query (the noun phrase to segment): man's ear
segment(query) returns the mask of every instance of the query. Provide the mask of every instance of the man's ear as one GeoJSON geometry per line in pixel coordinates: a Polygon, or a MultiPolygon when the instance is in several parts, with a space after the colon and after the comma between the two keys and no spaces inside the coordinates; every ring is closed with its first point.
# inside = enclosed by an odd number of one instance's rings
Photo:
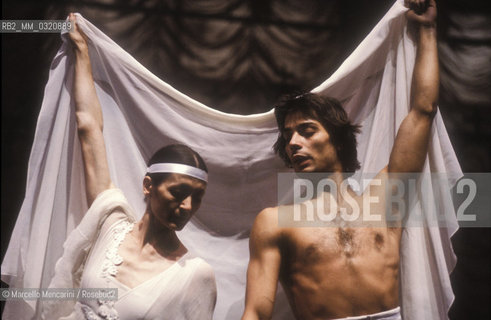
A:
{"type": "Polygon", "coordinates": [[[152,190],[153,186],[151,177],[147,175],[147,176],[144,177],[143,182],[143,192],[145,197],[148,197],[150,194],[152,190]]]}

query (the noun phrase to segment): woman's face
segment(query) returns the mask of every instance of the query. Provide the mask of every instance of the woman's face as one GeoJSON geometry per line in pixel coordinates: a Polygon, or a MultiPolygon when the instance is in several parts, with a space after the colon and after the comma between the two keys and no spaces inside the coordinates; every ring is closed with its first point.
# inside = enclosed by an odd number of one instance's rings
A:
{"type": "MultiPolygon", "coordinates": [[[[173,173],[157,186],[150,184],[144,184],[144,191],[150,202],[150,209],[156,220],[161,223],[164,228],[177,231],[182,230],[193,215],[199,208],[206,189],[206,183],[198,179],[185,175],[173,173]]],[[[148,176],[144,179],[150,179],[148,176]]]]}

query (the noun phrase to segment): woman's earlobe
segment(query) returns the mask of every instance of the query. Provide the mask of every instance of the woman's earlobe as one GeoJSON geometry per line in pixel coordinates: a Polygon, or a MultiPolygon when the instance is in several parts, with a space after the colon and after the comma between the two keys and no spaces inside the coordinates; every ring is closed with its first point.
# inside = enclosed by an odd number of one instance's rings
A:
{"type": "Polygon", "coordinates": [[[153,185],[152,186],[152,181],[151,177],[147,176],[145,176],[143,182],[143,192],[145,197],[147,197],[150,195],[153,185]]]}

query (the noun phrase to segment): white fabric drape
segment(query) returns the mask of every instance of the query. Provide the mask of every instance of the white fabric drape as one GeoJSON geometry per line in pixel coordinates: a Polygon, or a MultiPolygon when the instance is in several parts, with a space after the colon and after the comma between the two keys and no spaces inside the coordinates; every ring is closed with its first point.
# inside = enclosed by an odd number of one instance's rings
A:
{"type": "MultiPolygon", "coordinates": [[[[209,167],[209,185],[201,208],[189,224],[179,235],[187,247],[206,260],[215,269],[218,291],[215,319],[239,319],[244,307],[246,272],[248,260],[248,234],[256,214],[262,209],[276,204],[276,173],[285,170],[282,162],[271,152],[277,133],[273,112],[246,116],[226,114],[203,105],[177,91],[156,77],[89,22],[80,17],[79,24],[90,39],[90,53],[97,90],[104,114],[104,133],[112,179],[127,197],[137,214],[143,214],[144,206],[141,185],[147,159],[161,146],[174,142],[187,144],[203,156],[209,167]]],[[[2,279],[12,287],[47,287],[53,274],[54,265],[62,252],[62,245],[68,233],[77,225],[86,209],[81,153],[77,136],[71,94],[73,71],[73,57],[68,43],[64,42],[53,62],[40,114],[30,159],[26,195],[2,267],[2,279]]],[[[352,119],[364,127],[358,138],[358,154],[363,167],[357,175],[376,172],[386,165],[398,126],[407,113],[412,72],[415,56],[415,46],[406,33],[405,9],[401,2],[396,3],[368,36],[335,73],[314,91],[333,96],[342,101],[352,119]]],[[[402,312],[405,319],[447,319],[447,312],[453,300],[449,274],[456,262],[449,239],[457,228],[456,219],[448,221],[448,228],[406,228],[403,234],[401,252],[402,312]]],[[[439,113],[435,119],[430,149],[425,171],[449,173],[450,185],[460,176],[461,172],[439,113]]],[[[29,319],[36,313],[36,301],[19,302],[9,301],[4,312],[4,318],[29,319]]],[[[435,199],[429,202],[421,200],[416,209],[439,203],[441,208],[453,212],[450,203],[441,203],[450,190],[443,186],[434,186],[435,199]]],[[[290,319],[286,298],[280,292],[276,305],[276,319],[290,319]]]]}

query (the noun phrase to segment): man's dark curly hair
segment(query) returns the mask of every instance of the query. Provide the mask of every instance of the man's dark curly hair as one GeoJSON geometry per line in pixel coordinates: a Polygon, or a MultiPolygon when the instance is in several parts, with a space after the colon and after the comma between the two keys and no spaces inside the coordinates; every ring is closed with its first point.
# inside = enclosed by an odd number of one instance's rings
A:
{"type": "Polygon", "coordinates": [[[304,115],[320,122],[329,134],[331,142],[337,151],[337,155],[342,165],[344,172],[354,172],[361,167],[357,158],[356,139],[356,134],[360,132],[359,126],[351,123],[347,115],[340,102],[333,98],[311,93],[306,93],[299,95],[290,95],[283,97],[275,107],[275,114],[279,130],[278,138],[273,147],[274,151],[280,156],[287,166],[292,167],[291,162],[287,155],[285,148],[289,142],[284,139],[283,131],[287,115],[298,111],[304,115]]]}

